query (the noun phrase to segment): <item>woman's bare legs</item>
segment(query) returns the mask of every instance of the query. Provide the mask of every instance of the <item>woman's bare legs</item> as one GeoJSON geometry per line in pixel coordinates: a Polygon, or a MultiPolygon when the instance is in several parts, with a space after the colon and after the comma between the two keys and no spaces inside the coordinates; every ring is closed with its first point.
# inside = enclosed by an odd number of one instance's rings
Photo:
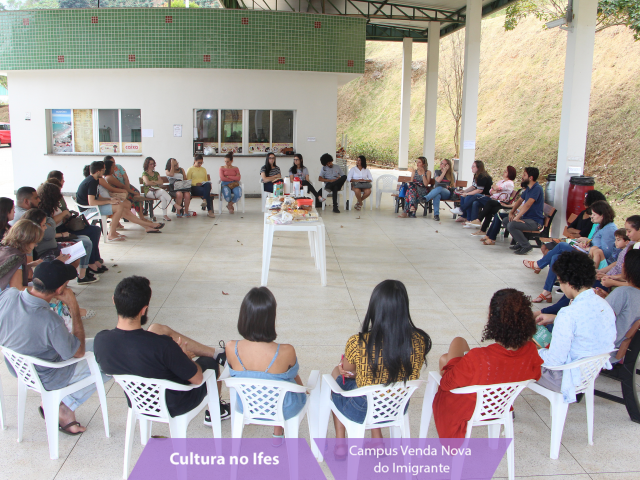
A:
{"type": "Polygon", "coordinates": [[[442,355],[439,360],[439,366],[440,372],[442,375],[442,370],[451,359],[464,356],[464,353],[469,351],[470,347],[465,339],[461,337],[455,337],[451,343],[449,349],[447,353],[442,355]]]}
{"type": "Polygon", "coordinates": [[[366,200],[371,194],[372,189],[365,189],[361,192],[363,192],[362,199],[362,201],[366,200]]]}
{"type": "Polygon", "coordinates": [[[175,201],[176,214],[181,214],[183,209],[182,204],[183,196],[183,192],[175,192],[176,196],[175,201]]]}
{"type": "Polygon", "coordinates": [[[189,212],[189,207],[191,199],[191,193],[189,192],[183,192],[184,194],[184,208],[183,212],[184,214],[188,214],[189,212]]]}
{"type": "Polygon", "coordinates": [[[160,223],[154,223],[150,221],[145,219],[141,219],[135,216],[129,209],[125,209],[123,213],[122,217],[125,218],[131,222],[141,226],[148,232],[157,228],[160,227],[160,223]]]}

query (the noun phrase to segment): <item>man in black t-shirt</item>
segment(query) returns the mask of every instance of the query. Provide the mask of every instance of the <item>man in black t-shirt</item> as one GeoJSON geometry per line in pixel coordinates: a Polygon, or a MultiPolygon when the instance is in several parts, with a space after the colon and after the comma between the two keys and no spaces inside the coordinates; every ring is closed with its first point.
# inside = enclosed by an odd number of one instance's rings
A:
{"type": "MultiPolygon", "coordinates": [[[[219,361],[224,362],[224,357],[216,356],[215,349],[203,345],[182,335],[163,325],[153,324],[146,331],[141,327],[147,322],[147,313],[151,295],[150,281],[146,278],[133,275],[122,280],[115,289],[113,299],[118,315],[118,323],[115,329],[101,331],[95,336],[94,345],[95,357],[102,371],[111,375],[133,375],[153,379],[163,379],[186,385],[202,383],[203,370],[214,369],[219,377],[219,361]],[[199,357],[195,362],[190,358],[199,357]]],[[[206,385],[185,392],[167,390],[166,395],[167,408],[172,417],[187,413],[200,404],[207,395],[206,385]]],[[[220,415],[222,419],[229,418],[230,412],[228,404],[220,402],[220,415]]],[[[205,425],[212,425],[208,409],[205,415],[205,425]]],[[[218,381],[218,392],[221,387],[218,381]]]]}
{"type": "MultiPolygon", "coordinates": [[[[109,240],[115,240],[118,236],[116,230],[124,211],[124,204],[119,200],[115,198],[100,198],[98,192],[99,178],[101,178],[105,170],[105,165],[103,161],[93,161],[89,168],[90,173],[80,184],[76,193],[76,200],[79,205],[88,206],[98,206],[102,215],[112,215],[110,230],[108,236],[109,240]]],[[[80,208],[81,212],[84,209],[80,208]]]]}

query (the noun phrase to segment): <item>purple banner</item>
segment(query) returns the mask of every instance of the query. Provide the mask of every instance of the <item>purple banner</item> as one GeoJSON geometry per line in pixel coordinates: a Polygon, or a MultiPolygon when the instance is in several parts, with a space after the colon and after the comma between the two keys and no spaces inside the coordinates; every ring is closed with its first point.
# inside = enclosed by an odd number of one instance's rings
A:
{"type": "Polygon", "coordinates": [[[387,439],[332,439],[316,439],[319,449],[336,480],[368,480],[372,478],[390,480],[428,479],[433,480],[457,479],[464,480],[491,480],[512,439],[495,439],[387,439]]]}
{"type": "Polygon", "coordinates": [[[146,446],[130,476],[130,480],[209,480],[213,478],[239,480],[282,480],[286,479],[305,480],[325,480],[326,478],[306,441],[302,439],[286,439],[281,446],[275,447],[270,439],[261,438],[231,439],[157,439],[151,438],[146,446]]]}

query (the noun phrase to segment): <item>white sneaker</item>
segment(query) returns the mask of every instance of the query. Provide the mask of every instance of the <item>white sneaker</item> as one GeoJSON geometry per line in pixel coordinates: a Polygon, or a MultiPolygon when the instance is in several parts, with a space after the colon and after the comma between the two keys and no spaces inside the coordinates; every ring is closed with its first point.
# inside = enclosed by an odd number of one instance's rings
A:
{"type": "Polygon", "coordinates": [[[460,215],[463,213],[461,209],[458,207],[455,208],[451,210],[450,211],[451,214],[460,215]]]}
{"type": "Polygon", "coordinates": [[[326,198],[324,197],[320,197],[319,200],[322,204],[323,203],[326,201],[326,198]]]}

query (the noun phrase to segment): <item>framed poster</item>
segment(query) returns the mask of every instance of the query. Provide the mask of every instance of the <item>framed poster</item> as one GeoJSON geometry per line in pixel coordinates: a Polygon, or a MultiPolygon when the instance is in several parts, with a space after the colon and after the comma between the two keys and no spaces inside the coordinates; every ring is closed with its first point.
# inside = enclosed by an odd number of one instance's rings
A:
{"type": "Polygon", "coordinates": [[[72,113],[71,109],[54,109],[51,113],[52,123],[53,153],[66,152],[73,152],[72,113]]]}

